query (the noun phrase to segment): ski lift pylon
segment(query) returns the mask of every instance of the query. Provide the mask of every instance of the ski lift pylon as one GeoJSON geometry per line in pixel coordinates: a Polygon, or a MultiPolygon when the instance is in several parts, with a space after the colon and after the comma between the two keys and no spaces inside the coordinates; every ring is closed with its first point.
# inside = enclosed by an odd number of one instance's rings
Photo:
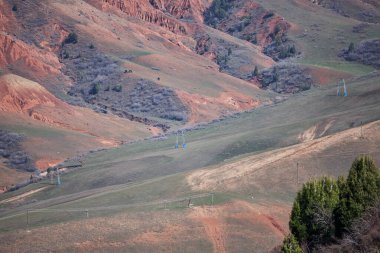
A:
{"type": "Polygon", "coordinates": [[[184,132],[183,129],[181,135],[182,133],[182,148],[186,148],[186,144],[185,139],[184,132]]]}
{"type": "Polygon", "coordinates": [[[343,92],[342,96],[347,97],[348,95],[346,84],[345,85],[345,81],[343,78],[342,80],[338,82],[337,91],[337,96],[341,96],[341,91],[343,85],[343,92]]]}
{"type": "Polygon", "coordinates": [[[179,133],[177,132],[176,136],[176,140],[175,149],[178,149],[179,147],[179,133]]]}
{"type": "Polygon", "coordinates": [[[177,131],[176,136],[176,140],[175,149],[178,149],[179,147],[179,136],[181,133],[182,147],[183,149],[186,148],[187,145],[185,139],[184,132],[182,129],[181,131],[177,131]]]}

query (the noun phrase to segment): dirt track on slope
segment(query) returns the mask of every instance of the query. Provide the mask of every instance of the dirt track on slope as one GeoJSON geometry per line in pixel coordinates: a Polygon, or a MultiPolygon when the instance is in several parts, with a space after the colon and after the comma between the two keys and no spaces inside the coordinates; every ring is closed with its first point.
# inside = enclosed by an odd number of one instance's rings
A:
{"type": "MultiPolygon", "coordinates": [[[[345,156],[350,154],[354,157],[364,151],[369,152],[374,152],[378,155],[380,151],[376,143],[380,142],[380,138],[377,134],[380,130],[380,120],[366,125],[362,127],[365,134],[364,140],[360,136],[360,127],[349,129],[339,133],[316,139],[314,128],[317,129],[316,126],[310,128],[309,132],[313,130],[312,138],[306,138],[304,143],[251,156],[227,163],[221,166],[208,168],[196,171],[190,174],[187,178],[188,184],[195,190],[232,190],[242,186],[242,182],[248,181],[247,177],[252,176],[258,173],[263,174],[268,173],[272,174],[271,179],[278,177],[281,180],[280,176],[274,174],[273,168],[282,168],[282,174],[290,166],[294,167],[295,161],[302,161],[307,165],[306,158],[313,159],[313,157],[323,155],[334,156],[330,151],[331,149],[335,152],[335,157],[341,154],[345,156]]],[[[258,183],[251,180],[251,183],[258,183]]],[[[318,171],[315,173],[324,173],[318,171]]],[[[331,124],[327,123],[326,127],[331,124]]],[[[310,133],[306,133],[309,137],[310,133]]]]}

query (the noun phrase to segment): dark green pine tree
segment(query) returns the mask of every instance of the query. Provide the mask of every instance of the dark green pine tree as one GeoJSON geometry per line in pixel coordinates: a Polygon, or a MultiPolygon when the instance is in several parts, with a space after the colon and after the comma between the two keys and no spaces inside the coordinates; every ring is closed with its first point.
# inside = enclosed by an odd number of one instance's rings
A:
{"type": "Polygon", "coordinates": [[[256,65],[252,73],[252,77],[254,77],[258,76],[258,68],[256,65]]]}
{"type": "Polygon", "coordinates": [[[282,253],[303,253],[303,252],[298,242],[295,237],[291,234],[286,237],[285,238],[282,245],[281,252],[282,253]]]}
{"type": "Polygon", "coordinates": [[[345,183],[343,181],[339,182],[341,189],[339,199],[339,203],[335,212],[335,225],[337,229],[337,235],[340,236],[349,228],[354,219],[358,218],[368,207],[373,205],[379,199],[380,193],[380,175],[379,170],[376,166],[372,158],[368,156],[362,156],[355,159],[350,170],[348,177],[345,183]]]}
{"type": "Polygon", "coordinates": [[[339,200],[339,190],[337,182],[333,179],[328,177],[323,177],[322,179],[309,182],[303,185],[303,188],[298,193],[292,209],[289,225],[291,231],[300,244],[306,244],[312,247],[316,243],[327,242],[335,232],[333,214],[333,212],[339,200]]]}
{"type": "Polygon", "coordinates": [[[354,44],[352,41],[349,45],[348,49],[348,53],[353,52],[355,48],[354,44]]]}

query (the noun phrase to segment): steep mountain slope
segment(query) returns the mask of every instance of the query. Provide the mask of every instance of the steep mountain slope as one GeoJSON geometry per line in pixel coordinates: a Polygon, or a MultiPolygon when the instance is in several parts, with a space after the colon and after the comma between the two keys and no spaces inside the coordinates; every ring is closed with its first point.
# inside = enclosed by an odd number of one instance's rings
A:
{"type": "MultiPolygon", "coordinates": [[[[175,7],[173,3],[163,3],[155,7],[150,2],[90,1],[97,9],[85,2],[52,2],[14,1],[17,11],[3,13],[7,18],[14,21],[5,23],[16,34],[17,38],[54,53],[61,63],[59,74],[40,79],[32,75],[28,77],[41,83],[54,93],[74,104],[89,106],[98,111],[106,111],[154,125],[171,125],[170,120],[185,121],[194,118],[202,120],[200,115],[192,115],[191,108],[181,109],[181,99],[175,91],[182,91],[202,97],[206,100],[219,99],[221,92],[242,93],[235,100],[239,101],[244,93],[259,103],[266,100],[267,95],[261,93],[251,84],[219,73],[217,66],[208,59],[197,56],[193,50],[197,42],[193,37],[201,25],[190,21],[181,26],[181,16],[191,15],[182,12],[188,8],[185,2],[175,7]],[[161,105],[139,103],[140,109],[132,108],[136,101],[129,95],[141,81],[162,90],[167,89],[172,95],[173,104],[161,105]],[[153,106],[167,112],[172,110],[175,115],[183,114],[181,117],[163,115],[159,110],[154,111],[153,106]],[[165,8],[178,15],[178,19],[172,17],[157,8],[165,8]],[[25,11],[32,6],[39,10],[36,16],[25,11]],[[196,79],[192,73],[202,73],[202,80],[196,79]],[[73,41],[67,40],[70,34],[77,37],[73,41]],[[126,107],[120,104],[120,100],[126,100],[126,107]],[[186,61],[186,69],[178,69],[186,61]],[[95,84],[101,92],[93,92],[95,84]],[[34,32],[26,34],[25,27],[34,32]],[[185,26],[190,28],[188,32],[182,31],[185,26]],[[67,92],[72,96],[68,97],[61,94],[67,92]]],[[[263,66],[270,66],[271,62],[251,45],[238,45],[246,53],[246,65],[256,62],[262,62],[263,66]]],[[[240,108],[224,107],[225,102],[220,100],[217,111],[210,114],[217,116],[226,111],[240,111],[240,108]]],[[[194,3],[195,7],[191,13],[201,19],[198,13],[202,12],[203,5],[194,3]]],[[[152,94],[146,98],[141,100],[148,101],[152,99],[152,94]]]]}
{"type": "Polygon", "coordinates": [[[64,110],[69,110],[68,105],[61,101],[56,98],[44,88],[40,84],[36,83],[15,75],[7,74],[0,77],[0,90],[1,94],[0,101],[0,110],[4,112],[9,112],[22,113],[29,114],[29,116],[33,117],[33,108],[40,106],[55,107],[60,108],[64,110]]]}
{"type": "MultiPolygon", "coordinates": [[[[129,141],[150,135],[155,130],[146,128],[146,126],[110,115],[100,115],[88,109],[72,106],[58,99],[39,84],[24,78],[11,74],[0,75],[0,110],[1,128],[21,133],[25,137],[22,141],[22,147],[31,157],[38,169],[43,170],[58,163],[71,156],[77,155],[77,152],[83,152],[93,148],[108,147],[112,147],[118,145],[124,141],[129,141]],[[37,144],[39,148],[35,148],[37,144]]],[[[6,180],[1,182],[2,186],[8,186],[15,181],[11,180],[6,180]]],[[[11,179],[13,174],[16,175],[20,173],[16,171],[6,170],[11,173],[6,177],[11,179]]]]}
{"type": "Polygon", "coordinates": [[[0,102],[0,111],[4,114],[11,114],[17,117],[29,117],[33,119],[47,124],[44,125],[86,133],[93,136],[110,136],[110,142],[118,142],[116,136],[123,131],[125,135],[132,137],[135,134],[134,129],[147,132],[142,125],[120,119],[114,116],[100,115],[87,109],[72,106],[58,99],[40,85],[34,82],[12,74],[7,74],[0,77],[0,89],[1,93],[0,102]],[[103,127],[92,126],[97,120],[99,125],[103,121],[108,121],[103,123],[109,124],[109,129],[102,129],[103,127]],[[119,127],[118,122],[126,124],[123,130],[115,131],[119,127]],[[114,140],[111,141],[114,134],[114,140]]]}
{"type": "Polygon", "coordinates": [[[217,5],[218,1],[215,1],[205,13],[205,20],[207,24],[241,39],[248,41],[261,47],[263,52],[264,52],[275,60],[283,59],[289,56],[294,56],[296,52],[294,50],[287,55],[284,55],[284,50],[288,50],[292,42],[288,40],[286,34],[291,26],[284,18],[267,9],[263,8],[263,6],[253,1],[221,1],[220,7],[217,5]]]}
{"type": "MultiPolygon", "coordinates": [[[[364,24],[356,18],[343,16],[307,0],[214,0],[89,0],[83,1],[51,0],[0,0],[0,28],[3,42],[0,47],[0,120],[1,136],[16,136],[18,142],[9,142],[22,159],[29,157],[41,171],[68,158],[47,175],[52,177],[0,195],[0,251],[47,251],[181,252],[266,252],[281,242],[287,231],[290,207],[297,189],[308,179],[326,174],[332,176],[345,175],[353,158],[360,153],[369,153],[379,163],[380,73],[374,67],[347,60],[339,54],[352,43],[356,46],[364,40],[376,41],[380,36],[379,23],[364,24]],[[336,81],[346,79],[348,97],[337,96],[336,81]],[[183,139],[175,133],[178,129],[183,130],[183,139]],[[183,148],[175,149],[177,144],[187,144],[183,148]],[[159,133],[163,134],[152,138],[142,138],[159,133]],[[247,112],[221,117],[246,110],[247,112]],[[59,172],[61,185],[57,186],[59,172]]],[[[1,149],[0,170],[0,186],[29,178],[30,174],[10,167],[5,152],[1,149]]]]}
{"type": "MultiPolygon", "coordinates": [[[[295,78],[291,85],[290,89],[278,89],[271,84],[268,88],[268,83],[261,78],[261,73],[242,75],[230,70],[228,53],[224,53],[218,60],[221,70],[244,79],[253,79],[260,86],[282,93],[300,91],[297,87],[305,86],[302,81],[311,77],[314,85],[337,81],[339,78],[366,73],[372,69],[351,63],[338,57],[343,47],[351,42],[357,44],[364,38],[375,38],[379,36],[379,24],[361,24],[357,20],[341,16],[331,12],[308,1],[285,1],[280,3],[275,1],[221,1],[215,1],[205,12],[205,23],[238,38],[256,44],[261,51],[277,61],[288,63],[289,61],[304,65],[299,69],[290,70],[282,73],[284,79],[295,78]],[[315,74],[307,76],[310,72],[315,74]],[[320,80],[322,75],[325,80],[320,80]]],[[[355,7],[355,12],[365,12],[368,5],[362,2],[355,7]]],[[[373,46],[363,51],[374,51],[373,46]]]]}
{"type": "MultiPolygon", "coordinates": [[[[370,153],[379,162],[378,144],[379,140],[379,72],[350,81],[350,97],[337,97],[335,86],[328,86],[307,92],[283,103],[261,108],[236,118],[232,118],[186,133],[187,147],[183,150],[174,149],[175,135],[159,140],[148,140],[110,150],[99,151],[82,157],[83,167],[62,176],[63,184],[59,187],[50,187],[29,195],[24,200],[2,203],[2,217],[17,214],[21,216],[2,220],[4,228],[23,228],[26,224],[14,221],[25,216],[24,209],[38,209],[30,217],[30,233],[1,232],[2,241],[14,242],[15,238],[19,240],[34,238],[38,234],[53,230],[46,238],[52,238],[71,232],[62,247],[77,248],[80,244],[86,249],[122,250],[131,249],[146,251],[156,249],[180,251],[190,245],[196,245],[188,251],[217,252],[222,249],[228,252],[242,251],[267,252],[280,242],[286,231],[288,216],[295,193],[302,183],[311,178],[322,175],[345,175],[353,158],[358,154],[364,152],[370,153]],[[198,203],[189,196],[210,191],[214,192],[214,207],[209,198],[198,203]],[[88,230],[96,223],[104,235],[98,244],[92,242],[98,235],[88,230]],[[57,209],[75,212],[77,218],[84,217],[79,221],[73,220],[73,216],[59,213],[57,209]],[[112,236],[115,231],[126,234],[124,238],[112,236]],[[187,209],[189,197],[196,207],[187,209]],[[169,239],[178,233],[184,236],[177,240],[169,239]],[[175,202],[172,207],[169,200],[182,198],[181,202],[175,202]],[[132,238],[146,238],[146,244],[132,238]],[[297,185],[297,161],[299,161],[299,176],[297,185]],[[90,210],[88,220],[83,210],[90,210]],[[39,228],[33,226],[41,223],[47,224],[39,228]],[[74,227],[80,227],[79,231],[72,232],[74,227]],[[360,122],[364,123],[361,135],[360,122]],[[121,219],[124,225],[120,226],[121,219]]],[[[35,184],[25,188],[17,193],[8,193],[0,197],[4,200],[47,186],[35,184]]],[[[45,247],[49,240],[41,241],[32,247],[45,247]]],[[[14,248],[24,249],[28,245],[23,243],[14,248]]],[[[3,243],[0,247],[8,250],[9,244],[3,243]]]]}
{"type": "MultiPolygon", "coordinates": [[[[134,2],[132,6],[139,5],[135,9],[127,7],[133,12],[127,14],[112,6],[117,2],[85,1],[9,1],[1,0],[0,69],[2,75],[2,115],[1,128],[23,133],[28,132],[27,137],[24,141],[27,152],[31,151],[38,168],[44,168],[65,158],[95,147],[115,145],[133,139],[131,135],[141,138],[150,132],[157,133],[186,124],[190,125],[212,120],[226,114],[254,108],[264,103],[268,103],[272,95],[259,89],[253,84],[219,72],[216,64],[207,58],[200,56],[195,52],[196,40],[191,36],[171,27],[154,22],[147,15],[152,12],[167,16],[167,11],[164,12],[156,9],[167,9],[178,16],[167,19],[174,22],[193,15],[196,20],[202,21],[202,8],[208,3],[196,2],[190,4],[196,6],[186,12],[186,2],[178,6],[173,2],[158,3],[155,8],[148,2],[144,3],[134,2]],[[116,115],[117,117],[93,114],[88,110],[70,106],[63,101],[76,106],[87,107],[99,113],[116,115]],[[40,134],[35,134],[35,131],[48,131],[52,131],[52,139],[40,134]],[[138,19],[129,16],[137,17],[141,6],[148,8],[146,13],[138,19]],[[81,145],[76,145],[79,141],[74,138],[78,133],[85,135],[81,145]],[[62,139],[61,131],[66,136],[65,146],[56,146],[62,139]],[[41,142],[41,152],[32,149],[35,142],[41,142]],[[142,124],[130,124],[131,120],[142,124]],[[117,119],[118,116],[127,120],[117,119]],[[124,127],[118,128],[119,123],[124,127]]],[[[225,39],[241,49],[237,56],[245,54],[247,66],[257,61],[264,66],[270,66],[273,61],[263,55],[253,46],[229,37],[225,39]]],[[[217,31],[211,31],[216,39],[225,35],[217,31]]]]}
{"type": "Polygon", "coordinates": [[[321,0],[312,0],[312,2],[316,4],[335,11],[340,14],[347,17],[352,17],[361,21],[373,23],[380,23],[380,9],[379,11],[380,3],[378,0],[355,0],[343,1],[321,0]]]}
{"type": "Polygon", "coordinates": [[[287,35],[288,37],[296,42],[296,48],[302,53],[302,57],[296,61],[302,64],[310,64],[314,66],[322,66],[330,68],[334,70],[345,71],[355,75],[360,75],[371,69],[368,69],[350,62],[345,62],[340,59],[338,55],[342,48],[348,47],[351,41],[356,44],[364,38],[379,38],[379,24],[367,24],[358,34],[358,29],[363,23],[352,18],[344,17],[336,14],[335,12],[329,11],[307,0],[299,0],[297,1],[286,1],[282,2],[270,1],[259,1],[265,8],[276,10],[277,14],[285,18],[289,23],[293,24],[287,35]]]}
{"type": "Polygon", "coordinates": [[[129,16],[137,17],[145,21],[156,24],[167,29],[172,32],[179,34],[187,34],[190,28],[186,26],[186,21],[191,20],[198,21],[202,21],[203,12],[206,8],[210,1],[203,0],[182,0],[178,1],[168,0],[159,1],[155,0],[148,1],[148,0],[139,1],[111,0],[90,0],[89,2],[94,4],[103,9],[109,8],[110,6],[115,7],[129,16]]]}
{"type": "Polygon", "coordinates": [[[0,68],[6,68],[9,66],[13,66],[19,70],[23,69],[25,73],[29,73],[34,75],[38,77],[42,77],[51,74],[58,74],[61,67],[57,57],[53,54],[44,50],[39,49],[25,43],[25,42],[18,40],[14,36],[1,32],[0,35],[0,42],[1,46],[0,51],[0,68]]]}

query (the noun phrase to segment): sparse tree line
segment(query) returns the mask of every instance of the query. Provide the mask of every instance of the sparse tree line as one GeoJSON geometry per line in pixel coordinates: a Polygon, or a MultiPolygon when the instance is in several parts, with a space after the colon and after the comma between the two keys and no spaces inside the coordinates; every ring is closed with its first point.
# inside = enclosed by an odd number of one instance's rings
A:
{"type": "Polygon", "coordinates": [[[322,252],[317,249],[323,246],[336,243],[337,241],[353,231],[353,224],[372,207],[378,203],[380,194],[380,173],[372,158],[368,156],[360,156],[354,160],[347,178],[340,177],[336,180],[330,177],[325,177],[305,183],[300,191],[298,192],[292,208],[289,226],[291,233],[284,239],[281,251],[283,253],[322,252]]]}
{"type": "Polygon", "coordinates": [[[352,42],[350,42],[349,46],[341,50],[338,56],[343,58],[348,61],[354,61],[362,63],[366,65],[370,65],[378,69],[380,68],[380,51],[379,49],[380,45],[380,41],[379,37],[374,39],[366,39],[361,41],[356,45],[352,42]]]}

